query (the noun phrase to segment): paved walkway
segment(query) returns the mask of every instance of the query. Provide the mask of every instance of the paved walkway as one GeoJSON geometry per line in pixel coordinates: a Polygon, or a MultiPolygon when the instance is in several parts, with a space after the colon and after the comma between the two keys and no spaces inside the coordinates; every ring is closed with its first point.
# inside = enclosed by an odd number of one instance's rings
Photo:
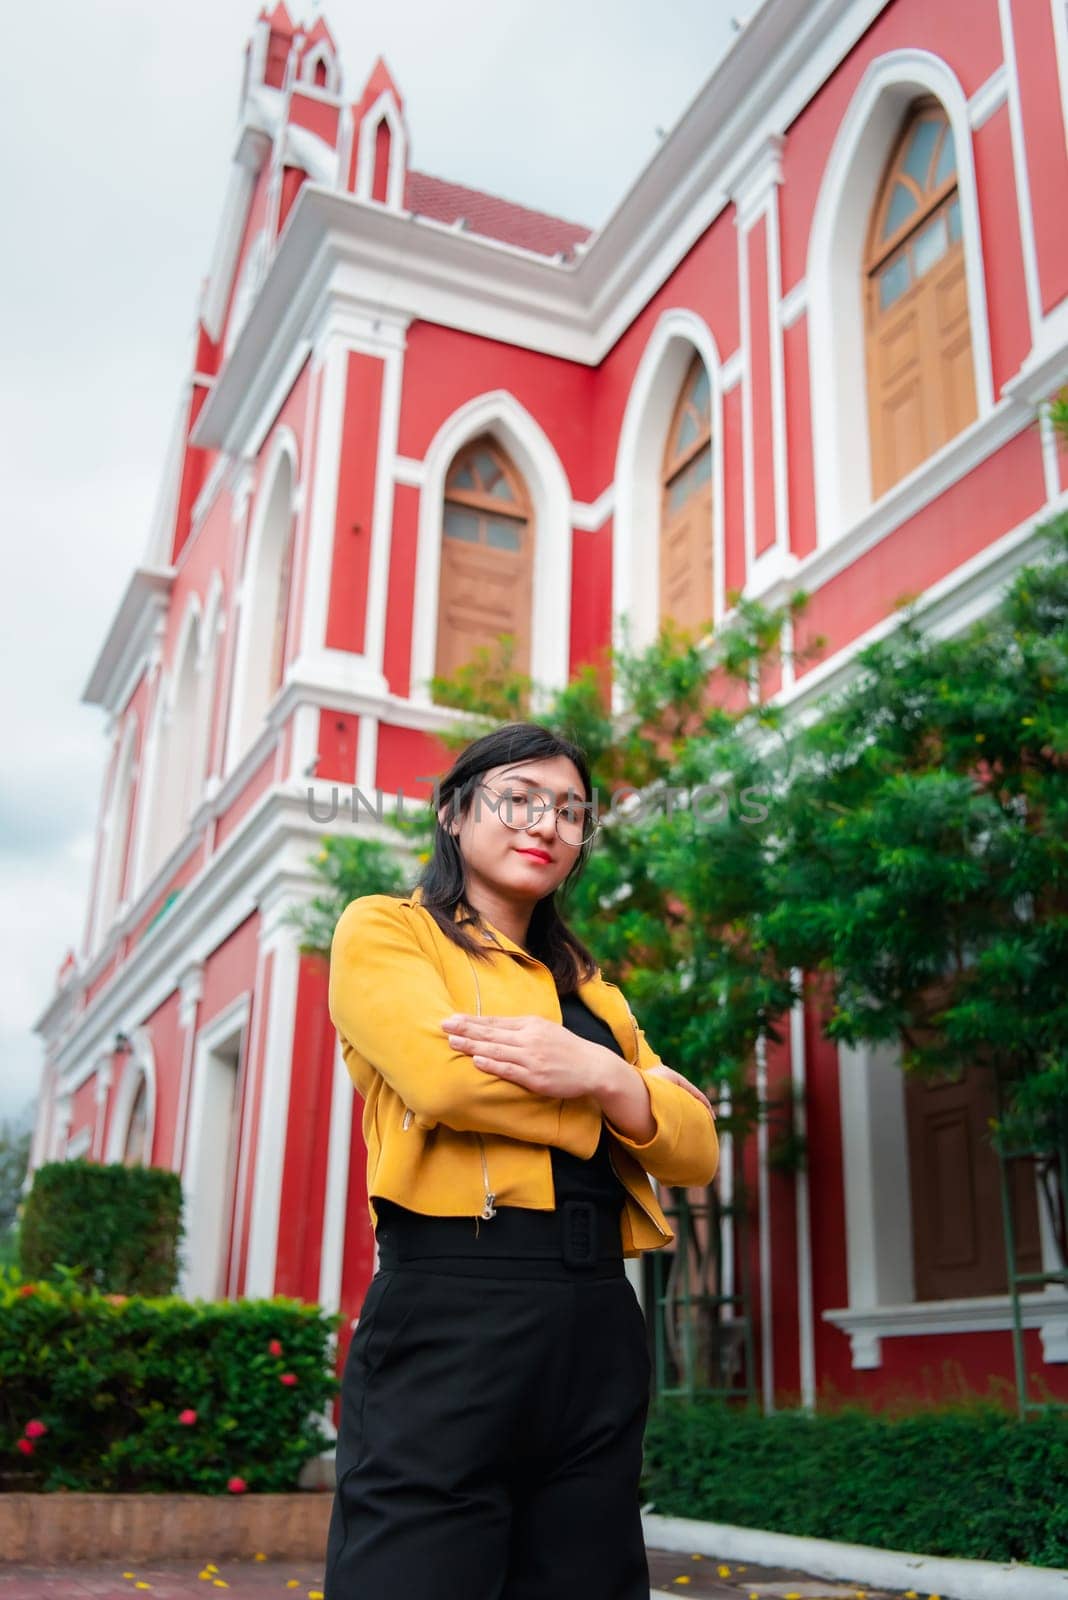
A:
{"type": "MultiPolygon", "coordinates": [[[[64,1568],[35,1568],[0,1565],[0,1600],[116,1600],[151,1593],[153,1600],[201,1600],[224,1591],[235,1600],[265,1600],[269,1596],[299,1600],[321,1600],[322,1565],[297,1562],[223,1562],[209,1566],[196,1562],[171,1561],[162,1566],[142,1565],[123,1567],[121,1563],[83,1563],[64,1568]]],[[[870,1589],[770,1568],[721,1562],[715,1558],[649,1550],[649,1561],[653,1595],[687,1595],[693,1600],[851,1600],[905,1600],[899,1593],[870,1589]]]]}

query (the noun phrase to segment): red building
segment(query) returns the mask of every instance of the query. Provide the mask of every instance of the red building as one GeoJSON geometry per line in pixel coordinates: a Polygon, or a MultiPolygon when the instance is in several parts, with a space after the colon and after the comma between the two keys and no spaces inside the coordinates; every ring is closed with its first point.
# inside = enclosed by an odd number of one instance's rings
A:
{"type": "MultiPolygon", "coordinates": [[[[842,676],[860,645],[893,627],[896,598],[921,591],[929,626],[951,631],[982,612],[1037,544],[1036,525],[1068,502],[1068,462],[1038,409],[1068,377],[1068,18],[1063,0],[766,0],[602,230],[587,230],[414,170],[400,92],[381,62],[355,102],[342,95],[334,42],[322,19],[305,34],[280,5],[257,21],[246,58],[238,143],[158,515],[92,671],[84,698],[106,709],[109,747],[86,932],[38,1025],[47,1053],[33,1158],[144,1159],[182,1172],[191,1242],[182,1288],[191,1296],[295,1294],[356,1315],[373,1265],[359,1109],[326,1012],[324,963],[301,957],[285,911],[313,892],[308,862],[324,829],[310,814],[307,792],[422,797],[448,760],[436,736],[454,714],[430,698],[426,680],[509,628],[534,679],[558,687],[629,619],[633,643],[651,640],[662,617],[724,619],[730,589],[770,601],[801,584],[814,595],[803,628],[830,640],[821,657],[774,688],[798,712],[842,676]]],[[[807,1177],[770,1170],[760,1143],[748,1176],[761,1201],[751,1251],[760,1378],[768,1401],[810,1400],[825,1389],[877,1396],[954,1361],[974,1385],[1012,1371],[1009,1303],[977,1085],[914,1090],[887,1051],[838,1049],[800,1012],[767,1080],[799,1088],[810,1154],[807,1177]]],[[[1068,1298],[1051,1290],[1024,1296],[1028,1367],[1057,1392],[1068,1390],[1068,1298]]],[[[1053,1243],[1033,1193],[1021,1195],[1025,1253],[1053,1265],[1053,1243]]],[[[737,1168],[727,1140],[718,1182],[729,1189],[737,1168]]]]}

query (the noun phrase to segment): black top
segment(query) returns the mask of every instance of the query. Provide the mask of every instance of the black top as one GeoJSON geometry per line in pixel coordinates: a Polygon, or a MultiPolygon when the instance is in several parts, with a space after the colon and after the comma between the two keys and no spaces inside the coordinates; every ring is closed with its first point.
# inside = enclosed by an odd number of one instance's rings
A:
{"type": "MultiPolygon", "coordinates": [[[[550,1147],[556,1202],[569,1198],[587,1199],[607,1203],[617,1202],[622,1206],[626,1192],[612,1167],[609,1155],[609,1136],[603,1120],[599,1142],[594,1154],[586,1160],[554,1146],[550,1147]]],[[[577,994],[560,996],[563,1025],[577,1035],[613,1050],[618,1056],[623,1054],[608,1025],[595,1015],[577,994]]]]}

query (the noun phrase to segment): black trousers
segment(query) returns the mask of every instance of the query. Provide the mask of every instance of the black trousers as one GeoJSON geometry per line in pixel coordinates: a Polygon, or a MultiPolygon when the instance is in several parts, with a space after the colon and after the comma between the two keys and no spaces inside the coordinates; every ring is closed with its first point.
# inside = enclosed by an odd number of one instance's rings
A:
{"type": "Polygon", "coordinates": [[[648,1600],[650,1583],[640,1516],[639,1481],[651,1375],[644,1316],[620,1262],[615,1274],[532,1277],[464,1275],[462,1261],[436,1260],[381,1266],[369,1287],[343,1370],[337,1450],[337,1482],[327,1545],[324,1600],[558,1600],[570,1592],[589,1600],[648,1600]]]}

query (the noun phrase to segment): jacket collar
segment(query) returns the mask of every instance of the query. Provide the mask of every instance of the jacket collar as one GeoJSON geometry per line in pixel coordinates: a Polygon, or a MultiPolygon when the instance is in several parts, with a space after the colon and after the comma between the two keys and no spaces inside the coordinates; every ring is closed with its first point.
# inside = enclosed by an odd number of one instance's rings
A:
{"type": "MultiPolygon", "coordinates": [[[[596,975],[579,983],[578,992],[582,999],[597,1016],[611,1027],[627,1059],[631,1038],[631,1019],[628,1007],[618,987],[607,983],[599,968],[596,975]]],[[[515,943],[508,935],[485,920],[481,931],[484,941],[497,945],[523,960],[544,967],[529,951],[515,943]]],[[[407,898],[411,904],[418,906],[423,902],[422,890],[417,886],[407,898]]],[[[459,921],[459,907],[454,912],[454,921],[459,921]]]]}
{"type": "MultiPolygon", "coordinates": [[[[483,926],[478,930],[485,942],[498,944],[506,950],[528,961],[536,961],[529,950],[518,944],[487,919],[483,918],[483,926]]],[[[423,901],[422,888],[416,887],[408,897],[414,905],[421,905],[423,901]]],[[[453,921],[459,921],[461,916],[460,907],[454,908],[453,921]]]]}

